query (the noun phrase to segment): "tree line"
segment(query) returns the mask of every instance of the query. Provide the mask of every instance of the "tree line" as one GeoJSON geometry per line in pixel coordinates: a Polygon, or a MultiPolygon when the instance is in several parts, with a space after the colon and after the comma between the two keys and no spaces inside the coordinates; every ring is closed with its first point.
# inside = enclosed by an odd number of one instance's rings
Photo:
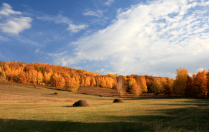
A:
{"type": "Polygon", "coordinates": [[[75,69],[67,67],[64,67],[60,65],[54,65],[39,63],[30,63],[30,64],[22,62],[10,62],[0,61],[0,81],[10,81],[20,83],[31,83],[39,85],[49,86],[54,87],[61,89],[70,91],[75,92],[78,90],[79,86],[98,87],[106,88],[117,89],[119,94],[122,96],[128,92],[134,94],[138,96],[142,93],[146,93],[148,92],[156,94],[154,95],[162,94],[170,96],[174,94],[187,97],[204,98],[209,96],[208,92],[209,86],[209,74],[204,70],[197,73],[190,77],[187,69],[177,69],[177,74],[175,79],[167,77],[157,77],[145,75],[134,75],[134,74],[126,76],[119,75],[115,74],[111,74],[103,75],[90,71],[86,71],[81,69],[75,69]]]}

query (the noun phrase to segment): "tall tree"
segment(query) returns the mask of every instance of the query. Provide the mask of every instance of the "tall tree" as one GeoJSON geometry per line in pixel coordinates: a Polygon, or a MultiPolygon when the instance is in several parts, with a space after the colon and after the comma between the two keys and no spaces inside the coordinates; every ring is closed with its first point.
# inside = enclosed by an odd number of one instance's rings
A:
{"type": "Polygon", "coordinates": [[[169,98],[172,93],[172,88],[170,84],[168,83],[167,83],[163,85],[164,89],[163,90],[164,94],[169,96],[169,98]]]}
{"type": "Polygon", "coordinates": [[[193,80],[188,74],[187,76],[187,80],[185,90],[185,96],[188,97],[192,97],[193,95],[193,80]]]}
{"type": "Polygon", "coordinates": [[[179,95],[184,95],[186,83],[188,74],[188,70],[184,68],[185,69],[180,68],[176,70],[177,72],[176,80],[175,80],[173,89],[176,94],[179,95]]]}
{"type": "Polygon", "coordinates": [[[125,95],[126,93],[126,89],[125,91],[126,85],[125,87],[124,83],[125,85],[123,76],[118,76],[117,79],[117,88],[118,92],[120,95],[121,96],[125,95]]]}
{"type": "Polygon", "coordinates": [[[95,77],[91,77],[91,81],[90,79],[91,84],[89,85],[93,86],[97,86],[96,85],[95,77]]]}
{"type": "Polygon", "coordinates": [[[137,81],[133,78],[129,78],[128,81],[128,88],[131,89],[132,87],[136,82],[137,81]]]}
{"type": "Polygon", "coordinates": [[[24,72],[20,72],[18,76],[18,82],[21,83],[27,83],[26,79],[25,74],[24,72]]]}
{"type": "Polygon", "coordinates": [[[133,95],[139,96],[142,92],[141,88],[140,87],[137,83],[134,83],[131,88],[130,91],[130,93],[135,94],[133,95]]]}
{"type": "Polygon", "coordinates": [[[153,84],[152,82],[151,90],[155,93],[153,94],[157,95],[163,92],[163,87],[161,83],[161,80],[159,78],[155,78],[153,84]]]}
{"type": "Polygon", "coordinates": [[[0,81],[6,81],[6,75],[4,70],[2,70],[4,69],[0,67],[1,68],[0,75],[0,81]]]}
{"type": "Polygon", "coordinates": [[[209,73],[208,71],[206,75],[207,77],[207,88],[208,92],[207,97],[209,97],[209,73]]]}
{"type": "Polygon", "coordinates": [[[196,96],[200,98],[205,98],[207,95],[208,91],[207,86],[207,82],[206,71],[204,70],[202,71],[197,73],[196,77],[194,79],[194,85],[197,89],[196,92],[196,96]]]}
{"type": "Polygon", "coordinates": [[[141,90],[141,92],[146,93],[148,91],[146,82],[145,77],[146,76],[137,76],[137,78],[136,79],[139,86],[141,90]]]}

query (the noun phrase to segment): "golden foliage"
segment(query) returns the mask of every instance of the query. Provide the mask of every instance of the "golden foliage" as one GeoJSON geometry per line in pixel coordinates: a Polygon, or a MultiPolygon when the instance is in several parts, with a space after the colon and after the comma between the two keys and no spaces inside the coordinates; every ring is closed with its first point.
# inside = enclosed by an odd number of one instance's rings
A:
{"type": "Polygon", "coordinates": [[[96,82],[94,77],[91,77],[90,84],[92,86],[96,86],[96,82]]]}
{"type": "Polygon", "coordinates": [[[73,78],[67,77],[65,80],[65,86],[66,90],[72,92],[76,92],[78,90],[79,86],[79,82],[76,81],[74,77],[73,78]]]}
{"type": "Polygon", "coordinates": [[[128,81],[128,88],[131,89],[132,87],[136,82],[137,81],[133,78],[129,78],[128,81]]]}
{"type": "Polygon", "coordinates": [[[163,92],[163,87],[161,83],[161,80],[159,78],[155,78],[153,84],[152,82],[151,90],[155,93],[153,94],[157,95],[163,92]]]}
{"type": "Polygon", "coordinates": [[[133,95],[139,96],[142,92],[142,91],[139,85],[136,84],[138,83],[134,83],[131,88],[130,91],[130,93],[135,94],[133,95]]]}
{"type": "Polygon", "coordinates": [[[146,75],[144,76],[134,75],[134,74],[127,76],[119,76],[116,74],[112,74],[102,75],[89,71],[90,72],[80,69],[72,69],[72,68],[53,65],[40,63],[33,63],[27,64],[29,63],[10,62],[6,62],[0,61],[0,81],[6,80],[15,82],[24,83],[34,83],[40,85],[45,85],[62,88],[74,92],[78,90],[79,86],[93,86],[108,88],[112,88],[117,89],[119,94],[122,96],[128,91],[137,95],[142,92],[147,92],[147,90],[152,91],[156,94],[163,93],[169,95],[173,92],[179,95],[183,95],[187,96],[204,98],[208,95],[209,96],[208,92],[209,86],[209,76],[208,72],[204,71],[199,72],[193,75],[193,78],[189,77],[187,69],[177,69],[176,79],[171,79],[164,77],[155,77],[146,75]]]}
{"type": "Polygon", "coordinates": [[[176,80],[175,80],[173,89],[176,94],[179,95],[184,95],[186,83],[188,74],[188,70],[184,68],[185,69],[180,68],[176,70],[177,72],[176,80]]]}
{"type": "Polygon", "coordinates": [[[207,74],[205,70],[202,71],[197,73],[196,77],[193,79],[193,86],[194,84],[193,89],[195,90],[192,90],[196,93],[194,93],[196,97],[200,98],[204,98],[207,97],[208,90],[207,87],[207,78],[206,74],[207,74]]]}
{"type": "Polygon", "coordinates": [[[172,88],[170,84],[171,83],[167,83],[163,85],[164,90],[163,88],[164,95],[166,95],[170,96],[171,95],[173,91],[172,92],[172,88]]]}
{"type": "Polygon", "coordinates": [[[27,83],[26,76],[25,78],[25,73],[24,72],[20,72],[18,76],[18,82],[21,83],[27,83]]]}
{"type": "Polygon", "coordinates": [[[146,82],[145,77],[146,76],[138,76],[138,77],[137,81],[140,87],[142,92],[145,93],[148,91],[146,82]]]}

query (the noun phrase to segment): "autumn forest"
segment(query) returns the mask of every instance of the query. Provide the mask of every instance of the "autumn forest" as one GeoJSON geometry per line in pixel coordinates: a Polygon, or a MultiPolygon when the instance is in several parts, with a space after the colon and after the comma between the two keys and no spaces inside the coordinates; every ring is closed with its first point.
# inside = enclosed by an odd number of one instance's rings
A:
{"type": "Polygon", "coordinates": [[[91,71],[87,71],[80,69],[75,69],[58,65],[53,65],[40,63],[32,63],[8,62],[0,61],[0,81],[4,81],[20,83],[30,83],[34,85],[42,85],[46,86],[55,87],[58,89],[67,90],[67,91],[76,92],[80,86],[95,87],[99,87],[112,89],[116,89],[121,96],[125,95],[126,93],[130,93],[138,96],[142,93],[147,93],[145,92],[153,93],[156,95],[163,94],[169,97],[172,95],[197,98],[205,98],[209,97],[208,91],[209,87],[209,73],[204,70],[190,76],[187,69],[183,69],[181,68],[176,70],[177,72],[175,79],[167,77],[158,77],[146,75],[136,75],[134,74],[125,76],[121,75],[113,74],[102,75],[91,71]]]}

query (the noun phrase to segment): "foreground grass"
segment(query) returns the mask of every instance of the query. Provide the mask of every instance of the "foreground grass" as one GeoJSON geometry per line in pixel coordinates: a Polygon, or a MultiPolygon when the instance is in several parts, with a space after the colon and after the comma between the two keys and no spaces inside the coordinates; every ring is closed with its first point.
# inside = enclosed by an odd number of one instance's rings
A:
{"type": "Polygon", "coordinates": [[[115,99],[114,98],[108,97],[102,97],[72,93],[64,91],[56,91],[59,95],[49,95],[55,91],[53,90],[40,87],[36,89],[29,86],[20,86],[0,85],[0,131],[52,131],[56,132],[65,131],[96,131],[100,132],[107,131],[115,132],[120,131],[128,132],[137,131],[183,131],[181,132],[190,131],[209,131],[209,100],[199,99],[172,99],[136,98],[124,98],[124,103],[120,103],[116,104],[111,102],[115,99]],[[81,107],[83,108],[70,107],[74,102],[81,99],[85,99],[89,103],[90,107],[81,107]]]}

